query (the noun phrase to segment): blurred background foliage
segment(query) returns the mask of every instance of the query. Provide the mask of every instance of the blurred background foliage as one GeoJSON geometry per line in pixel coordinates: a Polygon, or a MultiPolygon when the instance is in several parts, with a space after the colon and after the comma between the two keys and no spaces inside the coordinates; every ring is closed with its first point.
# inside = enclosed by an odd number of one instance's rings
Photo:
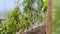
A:
{"type": "Polygon", "coordinates": [[[60,34],[60,0],[56,1],[58,0],[52,0],[52,34],[60,34]]]}

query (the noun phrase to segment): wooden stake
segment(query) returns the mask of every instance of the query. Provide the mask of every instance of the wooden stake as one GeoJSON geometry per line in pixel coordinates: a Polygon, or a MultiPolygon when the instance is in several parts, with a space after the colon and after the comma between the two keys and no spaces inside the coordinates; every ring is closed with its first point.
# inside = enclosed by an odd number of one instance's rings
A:
{"type": "Polygon", "coordinates": [[[48,6],[47,13],[47,17],[46,28],[46,34],[52,34],[52,26],[51,28],[52,24],[52,0],[48,0],[48,6]]]}

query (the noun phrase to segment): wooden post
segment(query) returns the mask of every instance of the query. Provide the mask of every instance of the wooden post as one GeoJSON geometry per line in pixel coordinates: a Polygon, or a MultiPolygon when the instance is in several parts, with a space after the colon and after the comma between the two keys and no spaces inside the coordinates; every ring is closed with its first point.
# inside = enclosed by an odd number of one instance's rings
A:
{"type": "Polygon", "coordinates": [[[52,34],[52,0],[48,0],[48,6],[47,13],[47,17],[46,28],[46,34],[52,34]]]}

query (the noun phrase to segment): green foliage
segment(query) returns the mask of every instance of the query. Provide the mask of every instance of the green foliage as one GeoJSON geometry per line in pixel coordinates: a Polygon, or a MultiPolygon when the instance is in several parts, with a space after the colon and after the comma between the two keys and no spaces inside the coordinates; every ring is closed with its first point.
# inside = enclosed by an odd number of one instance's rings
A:
{"type": "Polygon", "coordinates": [[[17,32],[21,29],[25,30],[25,29],[30,27],[30,23],[28,19],[28,17],[21,13],[21,10],[20,12],[19,7],[17,7],[9,14],[8,14],[7,18],[8,16],[7,21],[7,23],[3,26],[5,27],[0,27],[4,29],[1,30],[1,33],[8,34],[16,34],[16,32],[17,32]]]}
{"type": "Polygon", "coordinates": [[[18,6],[13,9],[10,13],[8,13],[6,25],[5,23],[4,28],[3,25],[0,29],[2,30],[0,30],[0,34],[16,34],[16,32],[18,32],[21,28],[22,30],[29,29],[32,23],[33,25],[35,22],[39,23],[37,22],[42,23],[43,21],[46,17],[46,10],[47,12],[46,8],[47,10],[47,5],[46,1],[40,0],[24,0],[22,4],[24,8],[23,9],[23,14],[22,12],[19,8],[18,6]],[[37,3],[36,8],[34,8],[34,4],[37,3]]]}
{"type": "Polygon", "coordinates": [[[52,34],[60,34],[60,0],[56,1],[58,0],[53,0],[52,7],[52,12],[53,10],[52,15],[52,19],[53,17],[52,24],[52,31],[53,29],[52,34]]]}
{"type": "MultiPolygon", "coordinates": [[[[28,15],[30,20],[31,20],[32,24],[35,22],[40,22],[41,23],[44,18],[45,17],[39,14],[45,13],[43,15],[46,14],[47,4],[46,6],[47,2],[46,4],[44,0],[44,3],[43,0],[26,0],[22,3],[24,7],[24,13],[28,15]],[[37,5],[35,9],[33,5],[36,3],[37,3],[37,5]]],[[[45,16],[46,16],[47,15],[45,15],[45,16]]]]}
{"type": "Polygon", "coordinates": [[[17,7],[9,14],[8,14],[7,18],[8,16],[7,21],[8,22],[4,25],[5,26],[1,28],[3,28],[2,31],[4,31],[0,33],[0,34],[4,33],[5,34],[16,34],[16,33],[18,30],[17,24],[20,23],[19,15],[20,15],[19,7],[17,7]]]}

